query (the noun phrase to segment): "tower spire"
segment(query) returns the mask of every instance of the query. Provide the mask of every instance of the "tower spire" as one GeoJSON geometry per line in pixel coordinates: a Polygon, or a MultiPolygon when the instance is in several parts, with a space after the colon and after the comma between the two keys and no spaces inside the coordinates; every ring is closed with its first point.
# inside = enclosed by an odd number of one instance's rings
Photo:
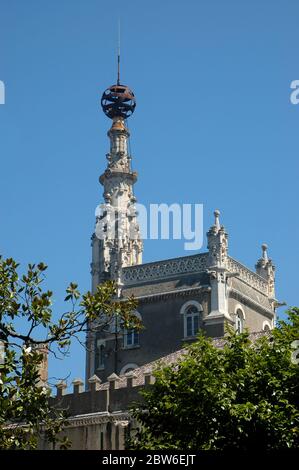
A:
{"type": "Polygon", "coordinates": [[[120,45],[118,51],[118,76],[117,83],[106,89],[102,96],[101,103],[103,113],[113,121],[108,133],[110,144],[110,150],[106,156],[108,163],[106,169],[99,179],[104,189],[103,195],[105,203],[100,205],[96,217],[96,228],[92,243],[93,249],[92,275],[93,279],[93,291],[97,285],[105,279],[112,279],[120,281],[122,268],[142,263],[142,254],[143,246],[137,218],[136,201],[133,190],[134,185],[137,179],[137,173],[132,170],[131,163],[131,157],[128,144],[130,134],[126,124],[126,119],[132,115],[135,109],[136,103],[134,94],[127,86],[119,84],[120,78],[120,45]]]}
{"type": "Polygon", "coordinates": [[[117,63],[117,85],[120,85],[120,19],[119,17],[118,24],[118,46],[117,63]]]}

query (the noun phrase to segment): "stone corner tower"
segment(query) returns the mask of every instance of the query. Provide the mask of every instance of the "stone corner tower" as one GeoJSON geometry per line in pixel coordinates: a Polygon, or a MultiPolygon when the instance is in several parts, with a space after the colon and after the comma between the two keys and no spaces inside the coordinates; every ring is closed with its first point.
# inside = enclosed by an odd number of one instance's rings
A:
{"type": "MultiPolygon", "coordinates": [[[[120,84],[119,73],[117,83],[104,91],[101,100],[101,107],[106,116],[112,120],[112,125],[108,132],[110,143],[110,151],[106,154],[107,166],[104,173],[98,178],[104,190],[103,194],[104,202],[97,207],[95,230],[91,238],[92,252],[91,272],[92,280],[92,292],[96,291],[98,285],[107,280],[116,280],[120,289],[122,274],[122,268],[142,263],[142,257],[143,245],[139,225],[137,220],[136,199],[134,195],[133,187],[137,179],[137,173],[132,168],[128,142],[130,134],[125,121],[133,114],[136,106],[136,100],[133,92],[126,86],[120,84]]],[[[86,387],[89,387],[88,380],[94,372],[97,326],[95,322],[89,326],[86,338],[86,387]]]]}

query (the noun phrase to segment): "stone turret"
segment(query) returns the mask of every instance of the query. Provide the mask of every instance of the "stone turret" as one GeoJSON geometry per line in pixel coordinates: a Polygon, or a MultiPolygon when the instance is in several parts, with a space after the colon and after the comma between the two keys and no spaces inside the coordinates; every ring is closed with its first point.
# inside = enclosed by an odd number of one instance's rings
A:
{"type": "Polygon", "coordinates": [[[215,209],[214,213],[215,221],[207,233],[208,247],[209,254],[208,259],[208,267],[207,271],[210,276],[211,294],[211,311],[206,320],[206,325],[207,329],[212,336],[215,335],[215,331],[220,331],[223,335],[225,321],[233,322],[228,311],[228,289],[227,282],[228,274],[227,267],[228,245],[228,235],[223,225],[221,225],[219,219],[220,211],[215,209]]]}
{"type": "Polygon", "coordinates": [[[256,269],[257,274],[258,274],[266,280],[268,284],[268,294],[270,298],[275,299],[275,267],[272,261],[268,256],[268,247],[266,244],[262,244],[262,256],[258,261],[255,267],[256,269]]]}
{"type": "Polygon", "coordinates": [[[219,221],[220,213],[219,209],[214,211],[215,222],[211,227],[207,234],[208,246],[210,262],[211,267],[225,267],[226,259],[228,252],[228,235],[223,225],[220,225],[220,219],[219,221]]]}

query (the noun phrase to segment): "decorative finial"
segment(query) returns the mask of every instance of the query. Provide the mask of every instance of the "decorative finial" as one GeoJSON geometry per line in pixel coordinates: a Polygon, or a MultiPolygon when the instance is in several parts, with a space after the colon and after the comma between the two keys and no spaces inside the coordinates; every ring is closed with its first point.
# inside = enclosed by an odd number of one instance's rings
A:
{"type": "Polygon", "coordinates": [[[117,60],[117,83],[111,86],[105,90],[102,96],[101,100],[101,104],[103,111],[109,119],[119,118],[126,119],[132,115],[135,109],[136,105],[136,101],[135,96],[132,90],[128,86],[120,84],[120,21],[119,19],[118,28],[118,37],[117,60]]]}
{"type": "Polygon", "coordinates": [[[221,228],[219,220],[220,212],[217,208],[214,212],[215,221],[215,225],[218,231],[221,228]]]}
{"type": "Polygon", "coordinates": [[[104,113],[111,119],[118,118],[126,119],[132,115],[135,109],[136,105],[136,100],[134,94],[127,86],[118,84],[113,85],[104,91],[101,101],[101,105],[104,113]]]}
{"type": "Polygon", "coordinates": [[[268,252],[267,254],[268,245],[264,243],[261,247],[262,247],[262,253],[263,251],[262,258],[266,261],[268,261],[268,252]]]}

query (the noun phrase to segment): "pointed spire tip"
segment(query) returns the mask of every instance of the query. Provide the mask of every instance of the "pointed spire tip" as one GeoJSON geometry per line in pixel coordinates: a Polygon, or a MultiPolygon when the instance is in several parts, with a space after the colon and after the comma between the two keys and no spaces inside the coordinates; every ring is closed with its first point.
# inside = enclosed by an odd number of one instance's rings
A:
{"type": "Polygon", "coordinates": [[[263,257],[263,259],[268,260],[268,255],[267,251],[268,249],[268,245],[265,243],[263,243],[261,247],[262,247],[263,257]]]}
{"type": "Polygon", "coordinates": [[[220,212],[217,208],[214,212],[215,221],[215,225],[217,228],[218,229],[220,228],[220,224],[219,220],[220,212]]]}

